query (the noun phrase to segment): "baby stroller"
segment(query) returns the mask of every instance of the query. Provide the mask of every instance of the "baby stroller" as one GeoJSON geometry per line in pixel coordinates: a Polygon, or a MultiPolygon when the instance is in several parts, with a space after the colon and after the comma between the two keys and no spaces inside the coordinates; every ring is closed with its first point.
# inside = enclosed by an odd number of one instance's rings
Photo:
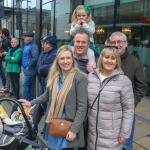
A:
{"type": "Polygon", "coordinates": [[[11,115],[11,120],[10,118],[4,119],[0,119],[0,150],[2,149],[11,150],[25,150],[29,145],[32,146],[32,149],[39,150],[48,150],[47,145],[44,145],[44,143],[41,144],[37,143],[37,133],[33,130],[32,126],[33,120],[33,115],[32,111],[34,106],[30,109],[29,114],[28,116],[27,116],[23,107],[20,103],[16,101],[11,99],[3,98],[4,99],[0,99],[0,113],[6,116],[5,109],[3,111],[2,102],[10,103],[9,104],[13,102],[14,104],[18,106],[20,115],[20,117],[16,116],[18,117],[18,120],[17,121],[13,121],[15,118],[16,117],[15,112],[11,115]]]}

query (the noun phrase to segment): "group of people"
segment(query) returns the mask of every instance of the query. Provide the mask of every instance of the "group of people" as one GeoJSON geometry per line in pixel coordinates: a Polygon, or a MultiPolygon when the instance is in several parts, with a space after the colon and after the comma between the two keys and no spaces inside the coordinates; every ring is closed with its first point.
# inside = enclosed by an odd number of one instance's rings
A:
{"type": "MultiPolygon", "coordinates": [[[[33,33],[28,32],[24,34],[24,40],[26,43],[22,56],[22,65],[24,74],[23,85],[23,99],[18,100],[24,106],[30,107],[36,104],[40,106],[45,103],[45,121],[44,138],[47,142],[50,148],[57,150],[72,150],[77,147],[80,150],[109,150],[132,150],[135,121],[135,109],[137,105],[145,95],[147,91],[147,86],[143,66],[137,58],[129,54],[127,48],[128,44],[126,35],[123,33],[118,31],[111,34],[108,40],[108,43],[101,52],[97,62],[94,49],[90,50],[92,36],[93,32],[90,34],[88,31],[94,26],[94,22],[87,17],[91,15],[91,10],[86,6],[78,6],[73,13],[76,20],[72,23],[70,31],[74,37],[72,46],[64,45],[57,49],[57,39],[53,36],[44,37],[41,42],[43,50],[39,57],[37,45],[33,42],[33,33]],[[67,120],[72,121],[72,125],[65,138],[64,137],[53,136],[48,133],[50,128],[49,123],[53,118],[61,118],[67,120]],[[41,88],[41,95],[35,99],[33,94],[34,86],[34,75],[37,74],[41,88]],[[76,28],[75,32],[72,28],[76,28]]],[[[5,59],[11,61],[15,60],[14,55],[10,55],[14,49],[12,49],[5,59]]],[[[36,115],[40,116],[41,115],[38,111],[36,115]]]]}

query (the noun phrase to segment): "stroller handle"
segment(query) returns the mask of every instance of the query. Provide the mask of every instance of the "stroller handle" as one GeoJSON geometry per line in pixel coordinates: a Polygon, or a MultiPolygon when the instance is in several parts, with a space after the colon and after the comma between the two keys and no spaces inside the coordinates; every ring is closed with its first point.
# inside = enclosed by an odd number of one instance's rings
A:
{"type": "Polygon", "coordinates": [[[20,109],[25,120],[27,126],[29,130],[29,132],[31,139],[34,139],[35,138],[35,134],[33,130],[32,129],[31,125],[26,115],[23,107],[22,104],[15,100],[10,99],[6,98],[2,98],[1,100],[0,98],[0,103],[3,101],[7,101],[12,102],[16,104],[17,104],[20,109]]]}

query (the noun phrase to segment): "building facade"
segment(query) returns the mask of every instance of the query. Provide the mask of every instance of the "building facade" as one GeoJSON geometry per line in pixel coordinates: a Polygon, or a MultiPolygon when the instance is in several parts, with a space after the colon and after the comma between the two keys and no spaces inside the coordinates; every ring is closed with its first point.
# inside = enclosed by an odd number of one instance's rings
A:
{"type": "Polygon", "coordinates": [[[40,39],[45,36],[50,35],[55,35],[59,41],[58,46],[65,44],[67,44],[71,41],[71,37],[69,33],[72,13],[75,8],[76,7],[81,4],[87,5],[91,8],[92,12],[93,19],[95,23],[96,27],[96,31],[94,35],[94,40],[95,44],[100,51],[103,47],[104,42],[107,37],[114,31],[122,31],[127,35],[129,44],[129,51],[137,56],[141,61],[145,67],[145,71],[148,84],[150,84],[150,58],[149,60],[150,52],[150,45],[148,45],[148,41],[150,41],[150,1],[148,0],[93,0],[31,0],[0,0],[0,8],[1,6],[0,15],[0,22],[1,28],[7,28],[10,30],[12,37],[16,37],[20,39],[21,46],[24,44],[22,38],[23,33],[27,31],[31,31],[35,33],[35,39],[37,43],[40,47],[40,39]]]}

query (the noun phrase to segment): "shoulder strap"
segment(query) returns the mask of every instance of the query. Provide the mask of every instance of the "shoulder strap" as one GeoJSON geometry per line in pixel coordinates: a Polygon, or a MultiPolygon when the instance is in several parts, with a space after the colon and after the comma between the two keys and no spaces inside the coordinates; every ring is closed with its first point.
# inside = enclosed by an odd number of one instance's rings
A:
{"type": "Polygon", "coordinates": [[[105,86],[111,79],[111,77],[106,83],[99,91],[94,101],[89,109],[87,114],[86,117],[88,116],[93,106],[100,95],[101,92],[105,86]]]}
{"type": "Polygon", "coordinates": [[[97,99],[100,95],[101,91],[103,90],[104,86],[99,90],[99,91],[94,101],[89,109],[89,112],[91,110],[97,99]]]}

